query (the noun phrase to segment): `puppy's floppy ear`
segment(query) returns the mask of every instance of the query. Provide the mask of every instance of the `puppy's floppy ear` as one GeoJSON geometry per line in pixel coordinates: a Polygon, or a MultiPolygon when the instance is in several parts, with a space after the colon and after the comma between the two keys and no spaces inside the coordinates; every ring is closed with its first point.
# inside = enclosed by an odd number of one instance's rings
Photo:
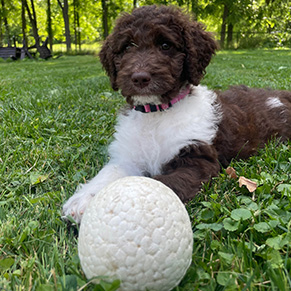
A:
{"type": "Polygon", "coordinates": [[[103,45],[99,54],[99,57],[103,67],[106,71],[108,75],[110,78],[112,88],[116,91],[118,88],[116,82],[117,72],[116,67],[114,61],[115,56],[112,49],[112,35],[109,35],[106,39],[103,45]]]}
{"type": "Polygon", "coordinates": [[[187,79],[190,83],[194,85],[198,85],[205,74],[205,70],[208,65],[209,64],[213,54],[215,54],[215,50],[219,48],[211,33],[205,31],[204,26],[200,23],[196,22],[192,22],[188,28],[185,33],[185,45],[186,57],[184,65],[184,69],[187,79]]]}

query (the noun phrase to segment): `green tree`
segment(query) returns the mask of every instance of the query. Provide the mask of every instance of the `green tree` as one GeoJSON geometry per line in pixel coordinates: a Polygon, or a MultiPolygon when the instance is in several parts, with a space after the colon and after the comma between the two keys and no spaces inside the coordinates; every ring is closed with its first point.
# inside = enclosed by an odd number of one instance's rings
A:
{"type": "Polygon", "coordinates": [[[74,29],[75,45],[76,51],[78,46],[79,52],[81,49],[81,37],[80,20],[80,9],[79,0],[73,0],[74,16],[74,29]]]}
{"type": "Polygon", "coordinates": [[[278,45],[287,45],[291,46],[291,5],[289,0],[266,0],[265,3],[260,6],[257,23],[260,23],[262,27],[258,29],[261,29],[267,32],[271,41],[277,42],[278,45]]]}
{"type": "Polygon", "coordinates": [[[0,0],[0,46],[6,44],[11,45],[12,37],[14,37],[20,45],[25,38],[26,45],[30,45],[40,42],[41,38],[48,36],[51,49],[54,41],[60,43],[65,41],[67,50],[71,51],[71,41],[75,43],[76,49],[81,49],[81,42],[95,42],[104,39],[111,31],[118,16],[123,12],[129,12],[135,7],[151,4],[177,5],[191,12],[197,20],[207,24],[209,30],[216,33],[222,48],[230,48],[235,45],[247,47],[259,45],[266,46],[290,46],[291,30],[291,17],[290,0],[171,0],[135,0],[131,1],[117,0],[48,0],[44,1],[24,0],[0,0]]]}
{"type": "Polygon", "coordinates": [[[102,2],[102,20],[103,32],[103,36],[104,40],[108,35],[109,33],[108,20],[108,8],[107,1],[105,0],[100,1],[102,2]]]}
{"type": "Polygon", "coordinates": [[[206,9],[209,15],[216,16],[220,24],[219,33],[220,31],[220,44],[221,48],[227,47],[231,47],[233,38],[233,32],[235,28],[241,29],[242,25],[241,20],[249,16],[249,13],[251,13],[251,8],[252,0],[212,0],[207,3],[206,9]]]}
{"type": "Polygon", "coordinates": [[[35,46],[36,46],[38,50],[40,46],[40,39],[38,31],[37,20],[35,9],[34,1],[32,0],[31,1],[31,9],[29,6],[27,2],[27,0],[24,0],[23,3],[26,10],[28,14],[29,18],[32,28],[33,34],[35,41],[35,46]]]}
{"type": "Polygon", "coordinates": [[[60,0],[58,0],[58,3],[62,11],[65,28],[65,33],[66,43],[67,51],[69,52],[71,49],[71,38],[70,29],[69,12],[69,5],[68,0],[63,0],[63,2],[60,0]]]}
{"type": "Polygon", "coordinates": [[[51,0],[47,0],[47,26],[48,40],[51,52],[53,49],[53,33],[52,26],[51,9],[51,0]]]}
{"type": "Polygon", "coordinates": [[[6,8],[5,1],[3,0],[1,0],[1,27],[2,27],[2,23],[4,24],[4,33],[2,32],[2,28],[1,29],[1,43],[3,40],[3,35],[6,35],[6,39],[8,46],[11,46],[10,33],[10,31],[8,23],[8,12],[6,8]]]}
{"type": "Polygon", "coordinates": [[[21,17],[22,31],[23,45],[26,46],[28,45],[28,41],[26,31],[27,26],[25,14],[25,0],[21,0],[21,17]]]}

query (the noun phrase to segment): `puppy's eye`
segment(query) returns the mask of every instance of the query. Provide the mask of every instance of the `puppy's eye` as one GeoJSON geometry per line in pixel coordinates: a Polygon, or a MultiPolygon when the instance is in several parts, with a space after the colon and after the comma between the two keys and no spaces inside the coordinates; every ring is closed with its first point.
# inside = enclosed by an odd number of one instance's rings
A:
{"type": "Polygon", "coordinates": [[[171,44],[167,42],[166,42],[162,44],[161,47],[162,50],[169,50],[171,48],[171,44]]]}

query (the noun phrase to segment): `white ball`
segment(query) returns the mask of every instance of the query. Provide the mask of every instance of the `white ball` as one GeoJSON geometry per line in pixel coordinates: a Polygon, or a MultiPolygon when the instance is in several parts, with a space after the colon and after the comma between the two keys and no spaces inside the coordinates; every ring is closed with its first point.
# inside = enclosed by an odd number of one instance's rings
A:
{"type": "Polygon", "coordinates": [[[143,177],[127,177],[118,180],[106,187],[96,195],[86,210],[82,219],[79,234],[78,250],[82,269],[88,279],[98,276],[108,276],[109,278],[121,280],[120,290],[141,290],[149,290],[168,291],[177,286],[185,274],[191,262],[192,257],[193,235],[189,216],[183,204],[174,192],[162,183],[152,179],[143,177]]]}

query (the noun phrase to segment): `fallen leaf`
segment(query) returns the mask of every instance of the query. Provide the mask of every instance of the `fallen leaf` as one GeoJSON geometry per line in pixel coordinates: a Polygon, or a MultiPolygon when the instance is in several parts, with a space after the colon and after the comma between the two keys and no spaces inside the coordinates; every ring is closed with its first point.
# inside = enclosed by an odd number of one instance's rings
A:
{"type": "Polygon", "coordinates": [[[246,178],[242,176],[240,176],[239,181],[239,187],[246,186],[249,191],[250,192],[254,192],[257,188],[257,183],[246,178]]]}
{"type": "Polygon", "coordinates": [[[235,179],[239,178],[238,177],[234,168],[232,167],[228,167],[226,170],[226,172],[230,178],[235,179]]]}
{"type": "Polygon", "coordinates": [[[289,68],[285,66],[280,66],[278,69],[279,71],[282,70],[289,68]]]}
{"type": "Polygon", "coordinates": [[[43,182],[48,179],[49,175],[42,175],[37,172],[32,172],[30,175],[30,181],[32,185],[35,185],[43,182]]]}

